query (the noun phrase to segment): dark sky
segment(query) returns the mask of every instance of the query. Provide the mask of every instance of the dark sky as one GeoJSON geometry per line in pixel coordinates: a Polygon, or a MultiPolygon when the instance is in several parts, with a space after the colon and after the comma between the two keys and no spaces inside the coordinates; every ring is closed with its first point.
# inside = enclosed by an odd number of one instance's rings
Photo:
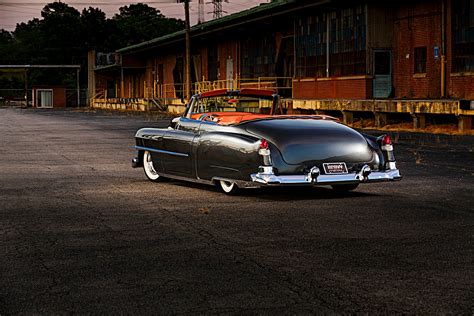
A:
{"type": "MultiPolygon", "coordinates": [[[[0,29],[5,29],[11,31],[15,29],[16,23],[25,22],[35,17],[40,17],[41,10],[45,5],[55,1],[29,0],[0,0],[0,29]]],[[[122,0],[61,0],[80,11],[84,8],[89,6],[101,8],[109,18],[118,12],[118,8],[135,2],[129,2],[122,0]]],[[[140,1],[160,10],[165,16],[184,19],[184,11],[183,4],[179,4],[172,0],[148,0],[146,1],[140,1]]],[[[222,4],[223,8],[228,14],[244,10],[262,3],[269,2],[268,0],[228,0],[230,2],[222,4]]],[[[191,0],[191,24],[197,23],[198,9],[198,0],[191,0]]],[[[205,21],[212,19],[213,4],[209,4],[210,0],[204,0],[205,21]]]]}

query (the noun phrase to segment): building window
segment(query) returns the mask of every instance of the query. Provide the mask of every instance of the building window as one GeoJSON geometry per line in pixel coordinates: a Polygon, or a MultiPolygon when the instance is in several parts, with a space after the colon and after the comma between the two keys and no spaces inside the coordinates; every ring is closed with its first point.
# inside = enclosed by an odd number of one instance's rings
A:
{"type": "Polygon", "coordinates": [[[426,73],[427,55],[427,48],[425,47],[416,47],[414,50],[414,73],[426,73]]]}
{"type": "Polygon", "coordinates": [[[330,14],[330,24],[331,28],[330,41],[330,76],[345,76],[365,74],[366,70],[366,34],[365,11],[363,6],[356,6],[358,7],[344,9],[330,14]]]}
{"type": "Polygon", "coordinates": [[[218,79],[218,67],[219,69],[218,53],[217,46],[215,45],[209,45],[208,50],[208,80],[213,81],[218,79]]]}
{"type": "Polygon", "coordinates": [[[258,36],[254,38],[249,38],[243,41],[241,46],[242,50],[241,57],[241,78],[250,79],[261,77],[275,77],[276,57],[276,44],[275,33],[263,36],[258,36]]]}
{"type": "Polygon", "coordinates": [[[322,14],[320,15],[301,19],[297,22],[296,27],[295,45],[296,51],[296,77],[326,77],[326,57],[327,47],[326,43],[327,37],[326,33],[327,29],[326,14],[322,14]]]}
{"type": "Polygon", "coordinates": [[[296,77],[310,77],[341,76],[360,75],[366,73],[366,29],[365,6],[361,6],[351,7],[340,10],[300,19],[296,24],[295,40],[296,48],[296,77]],[[328,49],[330,54],[329,58],[327,58],[327,53],[328,49]],[[327,31],[329,27],[329,36],[327,36],[327,31]],[[329,69],[329,74],[326,73],[326,69],[329,69]]]}
{"type": "Polygon", "coordinates": [[[452,21],[453,25],[453,57],[452,72],[474,72],[474,0],[457,0],[452,3],[453,13],[453,17],[452,21]]]}

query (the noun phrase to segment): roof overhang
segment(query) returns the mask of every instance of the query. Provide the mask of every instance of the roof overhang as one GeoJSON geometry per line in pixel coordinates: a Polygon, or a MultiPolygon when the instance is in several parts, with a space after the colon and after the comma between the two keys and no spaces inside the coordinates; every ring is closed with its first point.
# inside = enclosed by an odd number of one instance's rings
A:
{"type": "MultiPolygon", "coordinates": [[[[278,17],[289,13],[307,9],[313,7],[319,6],[333,2],[335,0],[314,0],[310,1],[292,0],[286,0],[284,1],[278,1],[261,5],[253,8],[204,23],[196,25],[191,28],[191,38],[205,35],[233,28],[240,25],[244,25],[252,22],[256,22],[271,18],[278,17]]],[[[142,52],[151,49],[184,41],[185,37],[185,31],[183,30],[134,45],[118,49],[116,52],[124,55],[129,54],[142,52]]]]}
{"type": "Polygon", "coordinates": [[[82,67],[79,65],[0,65],[0,69],[21,69],[40,68],[74,68],[79,69],[82,67]]]}

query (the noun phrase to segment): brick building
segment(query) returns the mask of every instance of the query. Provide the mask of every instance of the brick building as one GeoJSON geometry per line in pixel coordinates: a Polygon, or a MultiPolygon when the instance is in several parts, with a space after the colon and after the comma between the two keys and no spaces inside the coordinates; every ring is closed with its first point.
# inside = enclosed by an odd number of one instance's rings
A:
{"type": "MultiPolygon", "coordinates": [[[[224,86],[231,88],[250,86],[270,87],[291,100],[294,108],[322,111],[395,113],[402,110],[411,115],[448,114],[462,117],[464,126],[470,126],[474,96],[474,0],[405,0],[386,2],[368,0],[338,1],[280,0],[195,26],[191,29],[192,49],[191,73],[195,91],[224,86]],[[419,105],[420,100],[432,99],[431,106],[419,105]]],[[[93,88],[101,100],[115,98],[137,99],[151,99],[172,104],[183,97],[184,65],[184,32],[179,32],[136,45],[119,49],[116,62],[95,67],[93,88]]]]}

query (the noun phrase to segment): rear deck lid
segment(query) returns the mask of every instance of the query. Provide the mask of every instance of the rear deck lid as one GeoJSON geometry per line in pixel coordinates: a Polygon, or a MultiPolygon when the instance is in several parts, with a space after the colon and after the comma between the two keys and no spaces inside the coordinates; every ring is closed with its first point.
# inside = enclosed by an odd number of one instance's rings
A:
{"type": "Polygon", "coordinates": [[[357,163],[371,161],[373,154],[367,143],[366,139],[358,132],[342,124],[331,120],[313,119],[268,119],[244,123],[245,129],[249,132],[261,138],[265,138],[276,146],[279,150],[285,162],[289,164],[312,164],[316,162],[336,162],[357,163]]]}

